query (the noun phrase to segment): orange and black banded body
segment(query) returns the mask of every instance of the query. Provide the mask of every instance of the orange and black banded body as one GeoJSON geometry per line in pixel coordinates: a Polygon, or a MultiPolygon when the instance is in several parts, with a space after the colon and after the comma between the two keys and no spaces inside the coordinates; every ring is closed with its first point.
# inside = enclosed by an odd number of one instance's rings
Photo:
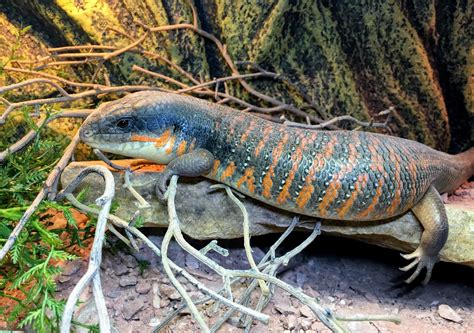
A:
{"type": "Polygon", "coordinates": [[[429,231],[430,210],[417,210],[413,207],[431,205],[430,197],[437,203],[436,192],[452,191],[474,172],[474,150],[454,156],[437,151],[417,142],[384,135],[353,131],[317,131],[285,126],[268,121],[253,115],[191,97],[149,91],[132,94],[102,106],[86,120],[81,131],[81,138],[91,146],[114,153],[168,164],[168,175],[194,176],[199,174],[228,185],[249,196],[273,206],[300,214],[328,219],[360,221],[373,221],[394,217],[412,209],[425,228],[425,234],[434,239],[427,240],[423,255],[432,259],[418,264],[428,268],[447,239],[447,221],[443,206],[438,204],[431,210],[436,211],[434,231],[429,231]]]}
{"type": "Polygon", "coordinates": [[[417,203],[432,183],[440,192],[456,178],[462,165],[452,160],[452,156],[434,150],[417,142],[372,133],[351,131],[317,131],[285,126],[268,121],[248,113],[239,112],[230,108],[189,97],[156,92],[142,92],[111,103],[107,108],[107,116],[94,122],[101,134],[96,134],[95,139],[99,148],[112,151],[107,145],[117,146],[113,152],[128,156],[134,156],[165,163],[196,148],[206,149],[214,156],[214,164],[207,177],[228,185],[243,193],[276,207],[306,215],[330,219],[363,221],[384,219],[404,213],[417,203]],[[152,142],[152,148],[142,152],[140,146],[152,142]],[[126,119],[130,128],[119,128],[126,119]],[[150,150],[161,151],[156,158],[150,150]]]}

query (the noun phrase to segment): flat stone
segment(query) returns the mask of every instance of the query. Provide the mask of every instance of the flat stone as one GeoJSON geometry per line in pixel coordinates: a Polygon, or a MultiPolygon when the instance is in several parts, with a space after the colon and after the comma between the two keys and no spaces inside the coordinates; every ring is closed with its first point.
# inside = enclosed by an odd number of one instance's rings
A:
{"type": "Polygon", "coordinates": [[[315,316],[312,310],[306,305],[305,305],[299,308],[299,310],[300,314],[305,317],[309,318],[313,318],[315,316]]]}
{"type": "Polygon", "coordinates": [[[114,269],[114,271],[115,275],[120,276],[128,273],[128,268],[124,265],[117,265],[114,269]]]}
{"type": "Polygon", "coordinates": [[[141,281],[136,285],[135,290],[140,294],[146,294],[150,291],[152,286],[151,285],[148,281],[141,281]]]}
{"type": "Polygon", "coordinates": [[[123,317],[125,320],[129,320],[133,318],[138,312],[142,310],[145,305],[143,301],[142,301],[138,299],[130,302],[126,302],[123,304],[122,313],[123,317]]]}
{"type": "MultiPolygon", "coordinates": [[[[229,239],[242,237],[242,213],[223,191],[208,192],[211,181],[200,178],[194,179],[180,179],[176,199],[176,207],[179,214],[182,231],[191,237],[197,239],[229,239]]],[[[364,222],[332,221],[324,220],[321,226],[323,232],[332,235],[357,239],[380,246],[398,250],[404,253],[412,252],[417,248],[423,230],[420,224],[410,212],[395,219],[388,221],[364,222]]],[[[440,254],[440,260],[474,267],[474,201],[462,201],[445,204],[449,222],[449,234],[447,242],[440,254]]],[[[119,160],[114,162],[123,166],[129,166],[133,169],[141,168],[131,176],[131,182],[134,188],[145,197],[150,196],[149,202],[151,207],[140,211],[145,226],[166,227],[168,223],[167,210],[164,204],[157,199],[154,194],[154,181],[159,173],[163,171],[163,166],[152,164],[143,160],[119,160]]],[[[263,204],[250,198],[243,198],[242,201],[251,217],[250,224],[250,232],[252,236],[283,231],[292,222],[293,214],[263,204]]],[[[116,182],[116,199],[121,203],[115,214],[127,220],[132,217],[137,208],[136,200],[127,189],[123,189],[123,172],[113,172],[116,182]]],[[[78,191],[85,187],[90,188],[85,199],[86,203],[91,203],[102,194],[102,187],[96,185],[104,183],[99,175],[92,175],[85,178],[78,191]]],[[[87,162],[72,162],[64,171],[61,178],[62,186],[64,187],[84,168],[91,165],[106,165],[102,162],[91,161],[87,162]]],[[[312,230],[315,222],[309,222],[298,225],[299,230],[312,230]]]]}
{"type": "Polygon", "coordinates": [[[172,300],[177,300],[181,298],[179,294],[174,287],[166,284],[163,284],[159,286],[159,287],[161,295],[168,298],[172,300]]]}
{"type": "Polygon", "coordinates": [[[57,279],[60,283],[64,283],[70,281],[72,277],[70,276],[60,275],[57,279]]]}
{"type": "Polygon", "coordinates": [[[114,299],[120,296],[122,292],[121,290],[113,290],[109,292],[105,295],[108,297],[114,299]]]}
{"type": "Polygon", "coordinates": [[[457,323],[461,323],[463,320],[456,311],[452,309],[449,305],[444,304],[440,304],[438,308],[438,314],[443,318],[447,320],[452,321],[457,323]]]}
{"type": "Polygon", "coordinates": [[[293,307],[290,305],[285,303],[281,303],[277,302],[275,305],[275,308],[279,313],[287,315],[288,314],[295,314],[297,310],[293,307]]]}
{"type": "Polygon", "coordinates": [[[130,268],[134,268],[138,266],[138,262],[137,261],[133,256],[129,255],[125,255],[123,258],[124,263],[126,267],[130,268]]]}
{"type": "Polygon", "coordinates": [[[153,295],[152,304],[152,306],[156,309],[160,309],[162,304],[161,303],[161,297],[158,295],[153,295]]]}
{"type": "Polygon", "coordinates": [[[133,286],[137,284],[137,277],[132,275],[126,275],[128,276],[123,276],[120,278],[119,285],[122,287],[133,286]]]}
{"type": "Polygon", "coordinates": [[[78,272],[80,269],[82,265],[82,259],[76,259],[78,260],[67,261],[64,266],[63,268],[62,275],[66,276],[70,276],[78,272]]]}
{"type": "Polygon", "coordinates": [[[307,332],[311,327],[313,320],[312,320],[309,318],[300,318],[299,323],[300,321],[301,328],[307,332]]]}
{"type": "Polygon", "coordinates": [[[284,327],[287,329],[291,331],[292,330],[296,327],[297,323],[297,317],[294,315],[288,315],[287,318],[286,322],[284,323],[284,327]]]}

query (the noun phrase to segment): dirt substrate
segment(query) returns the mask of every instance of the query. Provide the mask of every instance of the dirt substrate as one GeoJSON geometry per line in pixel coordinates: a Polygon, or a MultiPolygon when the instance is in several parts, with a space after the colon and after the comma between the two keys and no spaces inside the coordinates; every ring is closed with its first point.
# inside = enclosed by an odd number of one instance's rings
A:
{"type": "MultiPolygon", "coordinates": [[[[436,266],[432,280],[426,287],[418,285],[408,286],[402,282],[408,276],[396,269],[407,263],[394,251],[387,250],[354,241],[321,236],[278,275],[285,281],[320,299],[322,304],[342,315],[369,314],[398,314],[403,322],[399,325],[381,322],[365,323],[350,323],[346,326],[355,332],[474,332],[474,270],[452,264],[440,263],[436,266]]],[[[125,249],[110,248],[105,251],[101,274],[107,306],[114,326],[121,332],[149,332],[170,310],[178,305],[180,297],[164,274],[159,260],[145,247],[137,254],[127,254],[125,249]],[[149,261],[150,265],[144,269],[137,259],[149,261]]],[[[285,330],[296,332],[330,332],[322,324],[313,318],[308,308],[304,307],[280,289],[264,312],[271,316],[269,327],[257,323],[252,332],[281,332],[285,330]]],[[[222,280],[173,243],[170,252],[170,257],[179,265],[187,269],[208,286],[218,290],[222,280]]],[[[241,240],[218,242],[231,251],[227,259],[215,253],[209,255],[226,268],[247,269],[247,263],[241,240]]],[[[84,260],[68,264],[67,273],[59,278],[60,296],[67,296],[86,268],[84,260]]],[[[171,332],[181,332],[198,331],[198,327],[187,313],[172,322],[166,329],[171,332]]],[[[256,259],[261,258],[270,245],[277,239],[278,234],[251,238],[256,259]]],[[[280,250],[280,254],[290,250],[299,243],[306,234],[296,233],[288,238],[280,250]]],[[[94,318],[95,308],[91,302],[86,302],[82,307],[80,319],[94,318]]],[[[223,326],[221,332],[240,332],[234,318],[223,326]]],[[[206,318],[213,324],[222,313],[213,313],[211,307],[205,307],[206,318]]],[[[149,236],[157,245],[161,245],[162,235],[159,230],[149,230],[149,236]]],[[[185,283],[192,296],[196,297],[201,294],[185,283]]],[[[192,242],[198,248],[205,246],[205,242],[192,242]]],[[[83,301],[90,297],[90,290],[82,296],[83,301]]],[[[114,242],[111,238],[109,244],[114,242]]]]}

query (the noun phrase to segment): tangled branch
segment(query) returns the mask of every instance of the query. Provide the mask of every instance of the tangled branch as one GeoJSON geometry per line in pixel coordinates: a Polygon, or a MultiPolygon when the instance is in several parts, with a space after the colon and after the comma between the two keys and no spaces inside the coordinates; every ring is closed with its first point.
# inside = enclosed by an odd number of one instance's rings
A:
{"type": "MultiPolygon", "coordinates": [[[[142,90],[157,90],[205,97],[217,103],[237,108],[244,112],[252,112],[259,116],[275,122],[283,122],[288,125],[314,129],[340,129],[337,124],[342,121],[363,127],[390,130],[388,126],[394,109],[381,112],[376,116],[388,116],[384,122],[362,121],[348,115],[330,119],[326,111],[318,107],[311,97],[284,75],[269,71],[250,61],[234,61],[223,43],[216,37],[200,28],[194,6],[188,2],[192,11],[192,22],[153,27],[137,21],[143,32],[136,37],[112,27],[107,28],[129,41],[124,47],[109,45],[79,45],[50,48],[47,55],[37,60],[12,60],[3,70],[15,83],[0,88],[0,102],[5,108],[0,117],[0,126],[5,124],[13,112],[24,107],[34,107],[42,112],[46,105],[61,107],[61,111],[51,116],[41,115],[35,127],[42,129],[47,127],[51,121],[62,118],[85,118],[91,113],[90,109],[71,109],[67,106],[75,101],[91,101],[95,103],[109,95],[119,95],[142,90]],[[179,30],[191,31],[214,45],[227,68],[229,75],[204,82],[191,73],[161,54],[145,49],[145,43],[152,35],[167,33],[179,30]],[[135,65],[131,68],[132,72],[159,80],[159,85],[113,85],[104,64],[118,62],[125,53],[132,53],[165,65],[172,72],[172,76],[135,65]],[[288,103],[255,89],[248,81],[263,79],[281,83],[296,94],[306,104],[288,103]],[[78,82],[73,79],[51,74],[50,70],[72,66],[89,66],[96,65],[89,82],[78,82]],[[14,101],[14,95],[38,85],[51,87],[52,91],[48,95],[21,101],[14,101]],[[228,88],[230,84],[240,85],[251,98],[247,99],[232,94],[228,88]],[[285,117],[307,122],[307,125],[289,120],[285,117]]],[[[29,219],[44,199],[60,200],[65,198],[80,210],[99,215],[94,243],[89,261],[89,269],[70,295],[63,318],[61,332],[68,332],[77,297],[92,279],[93,293],[99,312],[101,332],[111,331],[100,285],[100,267],[102,244],[107,221],[108,229],[128,245],[136,248],[134,237],[140,239],[160,257],[166,273],[184,301],[177,310],[169,314],[157,328],[163,327],[185,308],[188,308],[204,332],[214,332],[236,312],[240,312],[242,321],[247,332],[255,320],[265,323],[270,319],[262,311],[272,298],[276,286],[283,289],[311,308],[316,317],[332,330],[339,332],[345,331],[342,320],[362,320],[361,317],[341,318],[335,316],[309,296],[276,278],[277,272],[316,238],[320,230],[317,224],[309,237],[293,250],[280,257],[276,257],[276,249],[292,231],[297,223],[297,218],[257,265],[251,254],[248,214],[241,202],[229,188],[225,188],[229,196],[242,211],[245,247],[250,269],[241,271],[226,269],[207,257],[206,253],[211,248],[218,251],[226,251],[212,242],[204,249],[200,251],[191,246],[183,237],[175,207],[175,198],[177,178],[173,177],[167,195],[170,224],[160,250],[131,223],[109,213],[110,203],[113,197],[113,180],[109,171],[98,166],[84,170],[69,187],[57,194],[58,181],[62,172],[71,159],[79,141],[79,135],[75,134],[58,163],[52,170],[39,193],[23,215],[0,251],[0,262],[4,259],[29,219]],[[173,238],[182,248],[222,277],[224,286],[218,291],[213,291],[167,257],[167,249],[173,238]],[[91,208],[79,202],[71,193],[87,173],[99,173],[105,180],[105,190],[98,202],[100,209],[91,208]],[[227,311],[215,325],[209,328],[198,307],[210,299],[227,307],[227,311]],[[179,274],[207,296],[202,299],[193,301],[175,276],[179,274]],[[248,285],[237,301],[233,298],[235,283],[245,281],[248,285]],[[256,289],[260,285],[260,295],[254,309],[250,306],[252,294],[256,289]],[[115,227],[123,229],[128,237],[123,236],[115,227]]],[[[30,131],[0,154],[0,163],[5,163],[10,155],[17,153],[33,141],[40,134],[36,128],[30,131]]],[[[125,170],[126,187],[144,207],[147,203],[129,183],[130,170],[125,170]]],[[[394,318],[372,317],[364,320],[394,320],[394,318]]]]}

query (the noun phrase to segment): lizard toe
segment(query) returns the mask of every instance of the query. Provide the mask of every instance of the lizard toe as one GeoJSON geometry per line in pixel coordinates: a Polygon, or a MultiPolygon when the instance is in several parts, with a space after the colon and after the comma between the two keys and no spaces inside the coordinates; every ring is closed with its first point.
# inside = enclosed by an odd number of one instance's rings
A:
{"type": "Polygon", "coordinates": [[[431,277],[433,268],[435,264],[438,260],[438,256],[432,256],[424,254],[421,250],[417,249],[416,251],[411,254],[402,257],[405,257],[412,257],[407,259],[415,258],[411,263],[404,267],[399,269],[403,271],[407,271],[411,269],[416,266],[415,270],[408,279],[405,280],[406,283],[412,283],[420,274],[423,269],[426,269],[426,274],[422,284],[426,285],[429,281],[431,277]],[[412,255],[416,253],[414,257],[412,255]]]}
{"type": "Polygon", "coordinates": [[[405,272],[410,270],[411,269],[416,265],[419,263],[420,259],[419,257],[415,258],[412,262],[405,266],[398,269],[405,272]]]}

